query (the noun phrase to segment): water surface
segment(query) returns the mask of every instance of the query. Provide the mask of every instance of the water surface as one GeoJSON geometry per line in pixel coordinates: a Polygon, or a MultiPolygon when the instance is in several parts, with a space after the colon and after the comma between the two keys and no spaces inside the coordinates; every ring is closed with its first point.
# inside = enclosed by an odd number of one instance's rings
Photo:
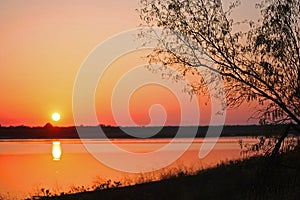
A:
{"type": "MultiPolygon", "coordinates": [[[[18,194],[19,197],[24,197],[34,193],[42,188],[47,188],[53,191],[60,192],[69,190],[71,186],[87,186],[92,185],[94,180],[99,178],[117,180],[121,180],[125,177],[134,179],[137,174],[128,173],[115,170],[107,166],[95,158],[86,150],[81,140],[75,139],[64,139],[59,141],[49,140],[0,140],[0,161],[1,165],[0,176],[0,194],[10,193],[14,195],[18,194]],[[55,158],[52,151],[60,151],[56,149],[53,142],[56,142],[61,150],[61,157],[55,158]]],[[[197,169],[210,167],[222,161],[240,158],[240,148],[238,142],[239,138],[252,143],[253,139],[243,137],[243,138],[236,137],[232,138],[220,138],[210,153],[204,159],[199,159],[198,153],[204,139],[195,139],[189,149],[175,162],[163,170],[167,170],[170,168],[190,168],[197,169]]],[[[170,139],[112,139],[113,143],[117,145],[124,150],[140,154],[158,150],[162,147],[170,142],[170,139]]],[[[101,153],[114,158],[117,152],[112,151],[109,147],[109,142],[105,140],[85,140],[86,143],[101,146],[101,153]]],[[[176,151],[180,151],[180,144],[186,143],[189,139],[176,139],[175,147],[172,151],[159,153],[159,161],[163,162],[176,151]]],[[[126,166],[126,156],[118,161],[121,166],[126,166]]],[[[142,173],[144,166],[140,165],[135,167],[137,171],[142,173]]],[[[146,166],[152,165],[154,169],[157,163],[153,163],[149,159],[146,166]]]]}

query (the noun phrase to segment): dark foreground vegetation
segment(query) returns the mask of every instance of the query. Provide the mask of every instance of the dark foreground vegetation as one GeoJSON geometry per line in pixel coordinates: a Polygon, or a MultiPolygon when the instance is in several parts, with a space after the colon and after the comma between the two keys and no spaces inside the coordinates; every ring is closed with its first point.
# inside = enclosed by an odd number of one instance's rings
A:
{"type": "Polygon", "coordinates": [[[156,182],[146,183],[133,186],[112,188],[103,190],[97,190],[89,192],[84,192],[75,194],[63,195],[56,197],[45,197],[45,199],[99,199],[188,199],[250,199],[273,199],[278,199],[293,200],[300,199],[300,147],[298,146],[295,150],[272,158],[260,156],[238,161],[231,161],[227,163],[223,163],[214,168],[198,172],[196,175],[187,175],[180,173],[175,177],[169,179],[156,182]]]}

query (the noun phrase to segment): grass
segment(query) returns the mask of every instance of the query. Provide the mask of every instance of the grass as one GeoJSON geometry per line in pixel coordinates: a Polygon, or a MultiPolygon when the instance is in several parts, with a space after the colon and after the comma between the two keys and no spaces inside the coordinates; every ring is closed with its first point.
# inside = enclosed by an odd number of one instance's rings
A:
{"type": "Polygon", "coordinates": [[[255,199],[259,200],[270,199],[282,199],[289,200],[300,199],[300,147],[297,147],[294,151],[288,152],[272,159],[269,157],[257,156],[242,160],[230,161],[222,163],[215,167],[210,169],[202,170],[193,175],[182,171],[161,176],[165,180],[139,184],[133,186],[117,187],[108,187],[95,189],[94,191],[84,191],[74,194],[64,194],[60,196],[48,197],[43,197],[46,199],[133,199],[140,199],[144,200],[153,199],[219,199],[255,199]]]}
{"type": "MultiPolygon", "coordinates": [[[[130,176],[125,176],[121,179],[116,180],[106,179],[99,176],[95,177],[91,184],[85,186],[71,185],[68,189],[64,189],[58,185],[51,189],[43,187],[39,185],[28,195],[31,197],[26,199],[38,199],[48,197],[62,196],[93,191],[96,191],[109,189],[130,186],[158,181],[182,176],[186,176],[191,175],[197,173],[201,168],[202,170],[202,165],[192,165],[188,167],[184,164],[180,164],[176,167],[172,167],[164,168],[160,170],[145,173],[141,173],[130,176]]],[[[2,200],[1,195],[0,196],[0,200],[2,200]]]]}

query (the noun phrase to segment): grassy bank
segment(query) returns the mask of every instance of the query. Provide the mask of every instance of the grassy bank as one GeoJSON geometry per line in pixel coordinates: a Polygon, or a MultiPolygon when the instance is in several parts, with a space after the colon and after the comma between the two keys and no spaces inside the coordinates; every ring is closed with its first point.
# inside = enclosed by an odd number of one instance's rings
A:
{"type": "Polygon", "coordinates": [[[274,159],[263,157],[253,157],[249,159],[241,161],[233,161],[221,164],[214,168],[198,172],[196,175],[188,176],[180,176],[166,180],[156,182],[146,183],[128,187],[111,188],[104,190],[97,190],[90,192],[85,192],[68,195],[64,195],[57,197],[53,197],[50,199],[146,199],[234,199],[300,199],[300,148],[298,147],[295,151],[289,152],[274,159]]]}

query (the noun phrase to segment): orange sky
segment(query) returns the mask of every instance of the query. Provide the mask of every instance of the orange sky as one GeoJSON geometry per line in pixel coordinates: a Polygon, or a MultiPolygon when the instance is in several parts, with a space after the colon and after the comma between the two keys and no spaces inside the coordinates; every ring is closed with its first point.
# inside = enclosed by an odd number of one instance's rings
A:
{"type": "MultiPolygon", "coordinates": [[[[120,32],[137,27],[140,23],[138,14],[135,10],[138,6],[138,0],[67,0],[61,1],[51,0],[1,0],[0,5],[0,89],[1,93],[0,104],[0,124],[5,126],[16,125],[42,126],[49,121],[55,125],[64,126],[73,125],[72,110],[72,92],[75,79],[80,66],[88,54],[95,46],[109,37],[120,32]],[[52,122],[50,116],[55,111],[61,113],[61,122],[52,122]]],[[[148,109],[152,104],[160,103],[165,105],[168,114],[167,125],[176,125],[180,119],[180,110],[173,96],[169,92],[162,89],[149,86],[142,88],[135,93],[130,101],[130,110],[134,121],[144,126],[149,122],[148,109]],[[161,98],[152,98],[159,93],[161,98]]],[[[115,124],[109,108],[111,84],[117,81],[117,75],[115,79],[107,77],[106,92],[101,91],[101,96],[97,90],[96,99],[96,108],[101,124],[115,124]]],[[[249,108],[245,106],[237,111],[229,111],[226,122],[228,124],[241,124],[254,123],[246,121],[250,115],[249,108]]],[[[114,74],[126,70],[126,66],[139,63],[140,54],[120,59],[113,64],[114,74]]],[[[256,14],[248,4],[252,1],[246,1],[233,17],[242,18],[252,17],[256,14]]],[[[208,124],[210,107],[201,105],[201,124],[208,124]]]]}

